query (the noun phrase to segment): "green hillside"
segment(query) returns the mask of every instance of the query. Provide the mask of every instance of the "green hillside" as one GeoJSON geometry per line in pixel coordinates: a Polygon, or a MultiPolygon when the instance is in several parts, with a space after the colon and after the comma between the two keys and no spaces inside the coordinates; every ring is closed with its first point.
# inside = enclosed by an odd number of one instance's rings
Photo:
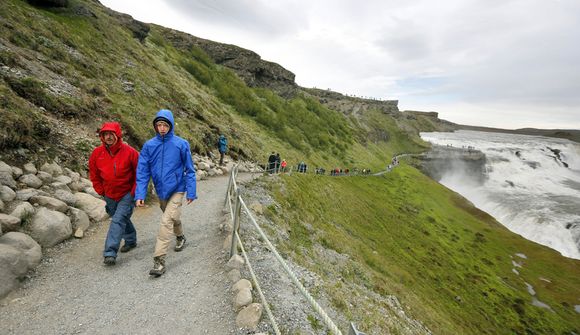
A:
{"type": "MultiPolygon", "coordinates": [[[[317,90],[301,88],[277,75],[252,82],[243,73],[258,76],[265,67],[281,73],[286,70],[255,58],[232,65],[215,55],[254,57],[250,51],[205,40],[190,44],[186,34],[139,22],[112,11],[91,0],[70,0],[66,7],[39,7],[22,0],[1,0],[0,11],[0,159],[15,165],[31,161],[38,164],[54,160],[76,170],[86,169],[87,156],[99,142],[94,132],[104,120],[121,122],[127,142],[138,148],[153,135],[151,120],[158,110],[165,107],[175,112],[176,133],[190,141],[193,152],[204,155],[213,150],[220,132],[228,136],[231,156],[235,159],[264,162],[272,151],[278,152],[292,165],[303,160],[311,166],[383,169],[394,154],[421,152],[429,147],[418,137],[418,132],[453,128],[435,116],[413,112],[400,112],[391,104],[386,112],[379,103],[350,97],[336,109],[317,90]],[[352,114],[347,100],[367,108],[352,114]]],[[[351,308],[344,297],[362,288],[383,296],[394,295],[412,309],[408,312],[436,333],[449,334],[553,334],[580,333],[579,318],[573,307],[579,304],[579,263],[511,233],[458,196],[406,165],[380,178],[338,178],[307,176],[283,177],[279,183],[268,184],[282,209],[268,208],[267,215],[281,227],[291,226],[290,240],[282,246],[286,253],[325,278],[324,288],[333,298],[333,304],[352,320],[361,320],[362,330],[377,329],[397,333],[400,329],[383,318],[384,304],[371,300],[351,308]],[[318,256],[316,246],[350,256],[351,262],[328,267],[318,256]],[[552,311],[533,306],[524,282],[533,285],[539,300],[551,306],[552,311]],[[517,276],[512,270],[512,260],[523,264],[517,276]],[[519,259],[516,253],[524,253],[528,259],[519,259]]]]}
{"type": "Polygon", "coordinates": [[[580,332],[580,318],[574,309],[580,295],[580,261],[562,257],[558,252],[525,239],[509,231],[490,216],[474,207],[459,195],[443,187],[411,167],[404,165],[381,177],[336,177],[295,174],[281,178],[278,182],[265,184],[279,204],[268,207],[267,215],[277,226],[270,234],[277,236],[276,231],[288,232],[289,238],[279,238],[282,250],[302,265],[319,274],[324,280],[324,291],[329,292],[334,306],[347,315],[349,320],[358,320],[359,329],[376,333],[400,333],[401,327],[390,322],[388,316],[380,317],[385,304],[373,300],[356,298],[374,292],[383,296],[394,295],[409,309],[413,318],[420,320],[435,334],[574,334],[580,332]],[[349,261],[329,265],[328,252],[348,255],[349,261]],[[526,284],[532,285],[538,300],[548,305],[551,309],[534,306],[526,284]],[[352,305],[353,300],[363,300],[352,305]]]}

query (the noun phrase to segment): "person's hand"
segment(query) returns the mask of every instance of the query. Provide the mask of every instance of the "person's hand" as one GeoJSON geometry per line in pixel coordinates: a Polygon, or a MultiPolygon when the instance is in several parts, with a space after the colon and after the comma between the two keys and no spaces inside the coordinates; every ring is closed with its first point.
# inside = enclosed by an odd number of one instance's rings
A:
{"type": "Polygon", "coordinates": [[[136,200],[136,206],[139,207],[143,207],[144,205],[144,200],[140,199],[136,200]]]}
{"type": "Polygon", "coordinates": [[[186,201],[186,205],[188,205],[193,202],[193,199],[189,199],[189,197],[186,201]]]}

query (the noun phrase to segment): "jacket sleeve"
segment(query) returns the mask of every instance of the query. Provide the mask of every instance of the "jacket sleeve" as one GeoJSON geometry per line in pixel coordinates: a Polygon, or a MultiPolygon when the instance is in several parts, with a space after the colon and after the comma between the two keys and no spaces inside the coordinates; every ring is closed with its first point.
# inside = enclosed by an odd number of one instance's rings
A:
{"type": "Polygon", "coordinates": [[[144,145],[138,159],[136,174],[136,179],[135,200],[144,200],[146,199],[148,184],[151,177],[151,173],[149,163],[149,154],[147,145],[144,145]]]}
{"type": "Polygon", "coordinates": [[[139,154],[135,149],[131,147],[132,151],[131,160],[131,164],[135,178],[135,182],[131,190],[131,194],[134,196],[135,196],[136,188],[136,171],[138,166],[139,154]]]}
{"type": "Polygon", "coordinates": [[[89,177],[92,183],[94,189],[99,195],[104,196],[104,190],[103,181],[98,170],[97,163],[96,165],[98,153],[96,148],[92,153],[89,159],[89,177]]]}
{"type": "Polygon", "coordinates": [[[186,141],[181,153],[182,159],[183,164],[184,162],[184,169],[186,184],[186,190],[187,194],[186,198],[193,200],[197,199],[196,192],[196,174],[195,169],[193,164],[193,160],[191,155],[189,143],[186,141]]]}

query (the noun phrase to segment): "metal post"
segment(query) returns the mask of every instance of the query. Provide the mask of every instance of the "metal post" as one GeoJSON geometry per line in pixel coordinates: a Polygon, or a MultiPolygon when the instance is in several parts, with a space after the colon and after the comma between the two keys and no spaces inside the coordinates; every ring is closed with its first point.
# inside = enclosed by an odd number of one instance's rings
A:
{"type": "Polygon", "coordinates": [[[237,254],[237,240],[235,234],[237,234],[239,230],[239,224],[241,209],[241,203],[240,198],[239,191],[237,188],[235,191],[235,203],[234,218],[232,234],[232,242],[230,252],[230,259],[233,255],[237,254]]]}
{"type": "Polygon", "coordinates": [[[224,208],[227,205],[229,197],[230,197],[230,191],[232,183],[232,179],[234,178],[233,171],[232,172],[228,181],[228,183],[226,195],[224,203],[224,208]]]}
{"type": "Polygon", "coordinates": [[[355,325],[352,321],[350,324],[349,333],[349,335],[366,335],[366,334],[357,330],[355,325]]]}

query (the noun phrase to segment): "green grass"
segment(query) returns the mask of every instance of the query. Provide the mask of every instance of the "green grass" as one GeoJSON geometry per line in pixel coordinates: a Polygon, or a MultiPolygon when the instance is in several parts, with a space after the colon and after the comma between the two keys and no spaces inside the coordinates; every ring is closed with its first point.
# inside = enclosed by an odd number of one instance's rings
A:
{"type": "MultiPolygon", "coordinates": [[[[369,288],[382,295],[396,295],[405,305],[410,307],[414,318],[421,320],[434,332],[439,334],[571,334],[580,330],[580,321],[574,307],[580,297],[579,286],[580,262],[563,257],[553,250],[526,240],[509,231],[484,212],[479,211],[458,195],[437,184],[411,167],[401,166],[383,177],[362,177],[340,178],[295,175],[284,178],[281,184],[273,187],[273,193],[282,208],[274,218],[278,224],[289,228],[290,240],[282,242],[284,251],[325,278],[325,290],[331,292],[335,306],[358,320],[378,306],[353,307],[348,304],[348,296],[353,294],[351,285],[334,285],[335,279],[369,288]],[[339,267],[328,267],[315,251],[315,244],[350,256],[353,262],[339,267]],[[524,282],[534,285],[538,299],[551,306],[554,312],[533,306],[524,282]],[[524,265],[519,276],[512,272],[512,259],[524,265]],[[515,253],[524,253],[528,259],[519,259],[515,253]],[[539,278],[549,279],[549,283],[539,278]]],[[[373,319],[375,326],[387,333],[389,325],[373,319]]],[[[369,330],[368,325],[361,324],[359,328],[369,330]]]]}

